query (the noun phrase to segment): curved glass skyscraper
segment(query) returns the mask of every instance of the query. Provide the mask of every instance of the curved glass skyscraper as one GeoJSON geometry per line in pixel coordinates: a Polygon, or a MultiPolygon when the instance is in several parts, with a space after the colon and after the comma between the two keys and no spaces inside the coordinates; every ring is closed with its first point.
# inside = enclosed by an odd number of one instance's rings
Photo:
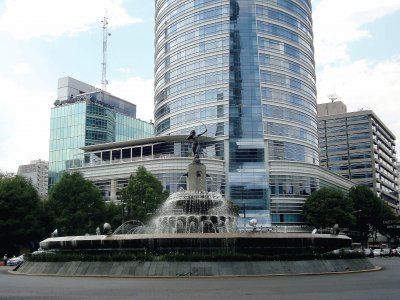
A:
{"type": "Polygon", "coordinates": [[[317,167],[319,162],[317,125],[315,75],[311,5],[309,0],[156,0],[155,27],[155,127],[157,135],[174,134],[188,134],[191,129],[203,130],[202,122],[208,127],[208,136],[214,136],[217,143],[222,144],[226,166],[226,183],[225,196],[249,211],[263,211],[267,214],[271,213],[272,223],[301,223],[300,212],[306,196],[324,184],[329,185],[336,180],[324,180],[324,172],[317,167]]]}

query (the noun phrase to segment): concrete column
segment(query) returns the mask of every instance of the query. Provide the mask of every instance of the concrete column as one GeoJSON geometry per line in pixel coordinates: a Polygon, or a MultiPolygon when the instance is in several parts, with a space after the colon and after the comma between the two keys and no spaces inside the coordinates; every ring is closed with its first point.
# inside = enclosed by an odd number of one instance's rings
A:
{"type": "Polygon", "coordinates": [[[117,183],[116,179],[111,179],[110,190],[110,200],[113,202],[117,200],[117,183]]]}

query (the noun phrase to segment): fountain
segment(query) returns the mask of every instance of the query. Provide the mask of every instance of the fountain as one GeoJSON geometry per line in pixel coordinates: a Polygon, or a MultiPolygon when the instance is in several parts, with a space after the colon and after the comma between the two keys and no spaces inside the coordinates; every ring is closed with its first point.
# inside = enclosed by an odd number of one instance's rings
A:
{"type": "Polygon", "coordinates": [[[42,249],[63,252],[74,252],[97,253],[112,252],[125,250],[134,251],[142,251],[156,255],[174,252],[189,254],[194,252],[209,253],[220,252],[250,255],[254,254],[271,255],[291,255],[323,253],[336,249],[351,246],[351,239],[346,236],[338,235],[303,233],[279,233],[268,231],[256,231],[257,220],[253,218],[250,222],[251,231],[239,232],[237,228],[237,216],[232,213],[227,201],[219,192],[207,192],[206,181],[206,166],[200,162],[200,146],[196,139],[205,132],[197,135],[193,130],[188,138],[193,141],[193,151],[194,159],[192,163],[188,165],[187,180],[187,190],[181,190],[170,195],[149,224],[143,224],[137,221],[130,221],[123,224],[112,234],[89,236],[52,237],[41,242],[40,245],[42,249]]]}
{"type": "MultiPolygon", "coordinates": [[[[246,261],[246,267],[239,263],[229,262],[223,267],[227,275],[243,275],[272,273],[276,272],[273,262],[266,261],[265,257],[271,256],[298,255],[313,255],[351,246],[351,239],[347,236],[336,234],[300,233],[280,233],[269,231],[256,230],[257,219],[250,220],[250,231],[237,231],[237,217],[232,211],[229,204],[219,192],[207,192],[206,181],[206,166],[200,162],[200,146],[196,139],[202,134],[196,135],[193,130],[188,139],[193,141],[193,148],[194,160],[188,167],[187,178],[187,190],[181,190],[170,195],[158,212],[148,224],[144,224],[138,221],[127,221],[111,234],[108,227],[108,233],[103,235],[52,237],[41,242],[40,247],[45,250],[63,253],[83,253],[92,255],[103,254],[111,255],[123,252],[149,254],[155,257],[161,257],[166,254],[177,253],[184,255],[199,253],[212,258],[217,253],[231,257],[238,255],[249,257],[264,257],[262,262],[246,261]]],[[[165,267],[150,274],[150,264],[145,270],[141,270],[140,262],[135,262],[137,269],[133,275],[146,276],[175,276],[179,274],[204,275],[222,275],[213,269],[220,268],[222,262],[214,262],[210,259],[206,267],[208,271],[200,274],[193,271],[199,267],[183,262],[163,262],[169,264],[168,272],[165,267]]],[[[366,269],[364,261],[353,266],[342,264],[338,267],[335,263],[329,264],[325,262],[318,265],[313,269],[326,271],[347,269],[351,270],[366,269]]],[[[288,268],[295,272],[298,268],[302,273],[312,269],[310,263],[301,265],[280,266],[281,270],[288,268]]],[[[132,275],[132,270],[127,268],[126,273],[132,275]]]]}
{"type": "Polygon", "coordinates": [[[171,195],[166,201],[160,210],[161,212],[151,223],[150,228],[155,233],[216,233],[231,232],[235,231],[236,217],[230,213],[226,202],[220,193],[215,192],[195,191],[184,191],[182,190],[171,195]]]}

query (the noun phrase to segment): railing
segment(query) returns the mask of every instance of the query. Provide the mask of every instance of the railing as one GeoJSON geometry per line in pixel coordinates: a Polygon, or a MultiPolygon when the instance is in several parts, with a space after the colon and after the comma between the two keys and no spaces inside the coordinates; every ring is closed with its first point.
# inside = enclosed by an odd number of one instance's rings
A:
{"type": "MultiPolygon", "coordinates": [[[[93,167],[97,166],[113,164],[126,163],[137,161],[141,161],[157,159],[167,159],[176,158],[191,159],[194,157],[190,156],[181,156],[174,154],[159,154],[155,155],[147,155],[128,158],[124,158],[120,159],[121,158],[110,160],[99,160],[93,161],[86,163],[81,163],[82,167],[93,167]]],[[[204,156],[203,159],[208,159],[223,160],[223,158],[222,157],[212,156],[204,156]]]]}

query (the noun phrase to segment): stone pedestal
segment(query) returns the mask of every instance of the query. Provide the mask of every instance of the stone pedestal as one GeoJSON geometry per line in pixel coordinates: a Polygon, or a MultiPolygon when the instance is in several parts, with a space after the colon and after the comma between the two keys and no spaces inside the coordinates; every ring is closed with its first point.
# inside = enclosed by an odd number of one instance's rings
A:
{"type": "Polygon", "coordinates": [[[200,163],[192,162],[188,167],[187,188],[188,191],[207,191],[206,186],[206,167],[204,164],[200,163]]]}

